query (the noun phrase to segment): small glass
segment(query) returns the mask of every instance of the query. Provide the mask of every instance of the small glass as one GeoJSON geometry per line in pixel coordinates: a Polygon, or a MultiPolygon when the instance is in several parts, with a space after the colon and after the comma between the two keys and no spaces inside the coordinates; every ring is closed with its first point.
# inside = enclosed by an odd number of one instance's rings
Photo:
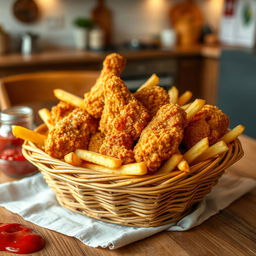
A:
{"type": "Polygon", "coordinates": [[[37,168],[27,161],[22,154],[22,148],[23,140],[20,139],[13,136],[12,131],[12,125],[19,125],[33,130],[33,111],[31,108],[23,106],[18,106],[3,110],[0,114],[0,170],[4,172],[8,176],[18,178],[20,178],[31,175],[37,172],[37,168]]]}

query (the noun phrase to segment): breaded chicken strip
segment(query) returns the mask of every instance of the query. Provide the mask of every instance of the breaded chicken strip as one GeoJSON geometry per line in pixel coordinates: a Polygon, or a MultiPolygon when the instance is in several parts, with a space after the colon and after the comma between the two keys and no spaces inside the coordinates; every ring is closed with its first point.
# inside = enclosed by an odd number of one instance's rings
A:
{"type": "Polygon", "coordinates": [[[119,76],[123,70],[125,66],[126,61],[125,60],[122,56],[116,53],[113,53],[108,55],[105,59],[103,63],[103,68],[100,75],[95,84],[91,89],[92,90],[84,95],[85,108],[88,112],[91,115],[96,118],[100,118],[103,110],[104,104],[104,84],[106,79],[108,75],[115,75],[119,76]]]}
{"type": "Polygon", "coordinates": [[[128,89],[124,83],[120,78],[121,77],[113,76],[106,81],[104,88],[105,88],[104,97],[105,95],[105,104],[104,108],[100,122],[100,129],[103,133],[108,134],[118,133],[123,132],[131,136],[133,140],[136,140],[140,135],[142,131],[146,126],[150,118],[150,117],[146,109],[132,94],[128,89]]]}
{"type": "Polygon", "coordinates": [[[143,131],[137,144],[134,149],[135,157],[136,161],[139,162],[145,161],[149,171],[154,172],[161,166],[162,162],[170,158],[178,149],[179,145],[182,140],[183,136],[183,130],[186,124],[186,114],[184,110],[180,108],[180,106],[176,104],[166,104],[159,109],[157,113],[152,120],[148,125],[143,131]]]}
{"type": "Polygon", "coordinates": [[[210,105],[205,105],[192,119],[189,123],[184,132],[184,136],[183,143],[187,149],[191,148],[191,147],[203,138],[208,137],[209,139],[209,144],[211,145],[217,142],[219,138],[223,136],[226,132],[229,125],[229,119],[218,107],[210,105]]]}
{"type": "Polygon", "coordinates": [[[161,106],[162,106],[169,103],[169,96],[166,90],[163,88],[159,86],[154,86],[150,87],[147,87],[143,88],[135,93],[134,94],[135,98],[141,102],[148,111],[151,117],[152,118],[153,118],[161,106]]]}
{"type": "Polygon", "coordinates": [[[98,121],[88,114],[85,110],[77,108],[61,120],[50,130],[45,143],[45,152],[51,156],[55,158],[61,159],[65,155],[78,149],[87,149],[90,138],[91,135],[97,131],[98,125],[98,121]]]}
{"type": "Polygon", "coordinates": [[[128,164],[134,162],[135,162],[134,155],[134,153],[132,149],[133,147],[133,140],[130,135],[127,134],[123,132],[119,132],[121,133],[115,133],[106,135],[105,139],[101,147],[100,148],[99,153],[110,156],[115,157],[121,160],[122,160],[122,164],[128,164]]]}
{"type": "Polygon", "coordinates": [[[61,101],[57,104],[57,105],[52,107],[50,114],[50,120],[49,120],[52,125],[56,125],[55,124],[66,116],[76,108],[76,107],[68,103],[61,101]]]}
{"type": "Polygon", "coordinates": [[[105,105],[100,122],[100,130],[107,135],[100,149],[100,153],[121,159],[123,164],[134,162],[134,154],[132,150],[134,141],[138,138],[150,119],[150,117],[144,106],[138,101],[136,99],[128,89],[120,78],[116,76],[111,76],[106,82],[104,86],[105,105]]]}
{"type": "Polygon", "coordinates": [[[89,151],[91,151],[99,153],[99,150],[101,146],[102,145],[105,138],[105,134],[104,134],[100,132],[96,132],[95,134],[91,136],[88,148],[89,151]]]}

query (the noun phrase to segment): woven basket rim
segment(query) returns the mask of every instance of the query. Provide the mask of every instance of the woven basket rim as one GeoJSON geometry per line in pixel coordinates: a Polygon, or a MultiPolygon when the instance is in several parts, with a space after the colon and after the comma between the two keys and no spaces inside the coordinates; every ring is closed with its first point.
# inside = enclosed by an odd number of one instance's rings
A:
{"type": "MultiPolygon", "coordinates": [[[[72,183],[72,179],[76,183],[80,178],[71,177],[70,174],[83,177],[83,173],[87,178],[103,181],[109,179],[111,180],[111,185],[105,187],[108,188],[115,187],[115,183],[120,181],[127,185],[130,184],[131,186],[133,181],[137,181],[134,183],[143,182],[146,184],[163,180],[169,180],[165,184],[167,186],[174,183],[178,180],[183,179],[189,176],[193,176],[199,174],[198,170],[207,170],[207,168],[220,165],[224,160],[226,168],[229,167],[234,161],[238,161],[243,155],[243,151],[239,139],[237,139],[229,144],[229,150],[219,156],[190,166],[191,168],[190,172],[183,172],[176,169],[171,172],[163,174],[151,173],[142,176],[120,175],[97,171],[82,167],[73,166],[67,163],[62,160],[53,158],[46,153],[41,149],[37,147],[34,143],[25,141],[23,145],[23,153],[27,159],[29,161],[36,165],[40,170],[46,172],[51,173],[51,175],[57,175],[59,178],[61,175],[64,180],[68,178],[72,183]],[[240,153],[233,160],[232,155],[232,151],[234,147],[240,150],[240,153]]],[[[188,177],[187,182],[190,181],[188,177]]]]}

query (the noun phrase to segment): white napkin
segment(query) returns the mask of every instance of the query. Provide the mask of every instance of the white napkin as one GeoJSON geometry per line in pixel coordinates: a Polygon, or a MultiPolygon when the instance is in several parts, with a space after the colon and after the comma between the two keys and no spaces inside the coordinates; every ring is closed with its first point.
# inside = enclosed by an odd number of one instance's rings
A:
{"type": "Polygon", "coordinates": [[[108,247],[111,249],[119,248],[135,241],[143,239],[164,230],[175,231],[184,231],[200,224],[204,221],[224,208],[256,186],[256,181],[245,178],[239,178],[225,174],[222,177],[209,195],[188,215],[176,223],[168,224],[163,226],[150,228],[142,228],[130,227],[107,223],[97,220],[75,213],[60,206],[56,200],[54,193],[48,187],[44,181],[41,174],[37,175],[17,181],[3,184],[0,185],[0,205],[12,212],[17,213],[25,219],[40,226],[77,238],[85,244],[94,247],[108,247]]]}

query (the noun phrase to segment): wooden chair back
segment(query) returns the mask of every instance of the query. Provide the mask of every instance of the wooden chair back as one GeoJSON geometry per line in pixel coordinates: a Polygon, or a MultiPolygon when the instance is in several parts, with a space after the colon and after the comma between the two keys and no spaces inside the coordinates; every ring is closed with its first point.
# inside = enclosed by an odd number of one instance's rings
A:
{"type": "Polygon", "coordinates": [[[100,72],[94,71],[62,71],[60,72],[47,72],[15,75],[3,78],[0,79],[0,101],[1,109],[4,109],[10,106],[17,105],[25,105],[36,104],[40,102],[52,102],[57,101],[53,94],[53,89],[59,88],[65,90],[74,94],[82,97],[85,92],[89,91],[94,84],[100,72]]]}

